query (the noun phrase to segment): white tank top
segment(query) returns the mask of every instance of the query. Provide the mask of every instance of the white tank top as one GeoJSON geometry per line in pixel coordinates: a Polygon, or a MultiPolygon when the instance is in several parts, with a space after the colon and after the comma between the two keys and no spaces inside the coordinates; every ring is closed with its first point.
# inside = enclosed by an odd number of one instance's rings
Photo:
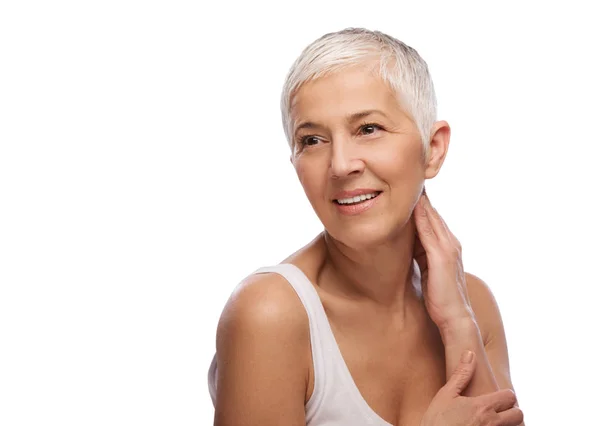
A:
{"type": "MultiPolygon", "coordinates": [[[[310,399],[305,405],[306,426],[392,426],[371,409],[360,393],[343,358],[332,331],[322,303],[314,286],[302,271],[293,264],[280,264],[274,266],[261,268],[253,273],[278,273],[286,279],[297,293],[308,314],[314,373],[314,389],[310,399]]],[[[216,401],[216,378],[217,368],[215,355],[210,366],[208,376],[209,391],[214,405],[216,401]]]]}

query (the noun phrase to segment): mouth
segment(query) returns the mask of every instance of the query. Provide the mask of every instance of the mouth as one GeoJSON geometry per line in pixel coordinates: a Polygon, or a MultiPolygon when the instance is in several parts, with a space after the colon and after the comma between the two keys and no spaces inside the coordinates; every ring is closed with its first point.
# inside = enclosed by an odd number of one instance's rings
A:
{"type": "Polygon", "coordinates": [[[373,193],[358,195],[353,197],[338,199],[333,200],[334,203],[341,206],[347,206],[358,205],[370,200],[374,199],[380,195],[383,191],[374,191],[373,193]]]}

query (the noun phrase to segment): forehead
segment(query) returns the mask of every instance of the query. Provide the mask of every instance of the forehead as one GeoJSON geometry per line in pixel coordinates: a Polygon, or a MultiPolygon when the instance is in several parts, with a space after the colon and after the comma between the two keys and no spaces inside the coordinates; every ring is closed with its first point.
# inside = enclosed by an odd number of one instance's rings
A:
{"type": "Polygon", "coordinates": [[[322,120],[346,117],[358,111],[371,110],[381,110],[391,116],[402,112],[395,93],[372,68],[356,66],[333,73],[305,83],[297,92],[292,100],[290,112],[293,124],[306,120],[322,120]]]}

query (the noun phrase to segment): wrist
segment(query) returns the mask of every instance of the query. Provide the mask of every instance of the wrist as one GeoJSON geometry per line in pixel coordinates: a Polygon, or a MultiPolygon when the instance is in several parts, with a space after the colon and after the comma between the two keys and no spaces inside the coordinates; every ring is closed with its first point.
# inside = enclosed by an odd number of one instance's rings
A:
{"type": "Polygon", "coordinates": [[[468,315],[463,317],[455,319],[451,321],[447,321],[438,326],[443,342],[445,346],[450,346],[463,341],[466,339],[470,339],[480,337],[480,332],[479,327],[473,315],[468,315]]]}
{"type": "Polygon", "coordinates": [[[437,326],[441,333],[447,330],[459,329],[466,326],[469,326],[471,322],[475,322],[475,315],[470,305],[466,305],[447,310],[442,314],[437,314],[431,317],[434,322],[437,326]]]}

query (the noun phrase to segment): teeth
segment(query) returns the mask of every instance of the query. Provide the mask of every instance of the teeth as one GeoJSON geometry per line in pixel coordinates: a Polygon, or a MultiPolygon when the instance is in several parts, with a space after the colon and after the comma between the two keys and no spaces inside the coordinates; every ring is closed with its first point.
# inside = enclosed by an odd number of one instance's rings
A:
{"type": "Polygon", "coordinates": [[[360,202],[373,198],[378,195],[376,194],[378,193],[373,193],[369,194],[364,194],[362,195],[349,198],[341,199],[335,201],[340,204],[351,204],[360,202]]]}

